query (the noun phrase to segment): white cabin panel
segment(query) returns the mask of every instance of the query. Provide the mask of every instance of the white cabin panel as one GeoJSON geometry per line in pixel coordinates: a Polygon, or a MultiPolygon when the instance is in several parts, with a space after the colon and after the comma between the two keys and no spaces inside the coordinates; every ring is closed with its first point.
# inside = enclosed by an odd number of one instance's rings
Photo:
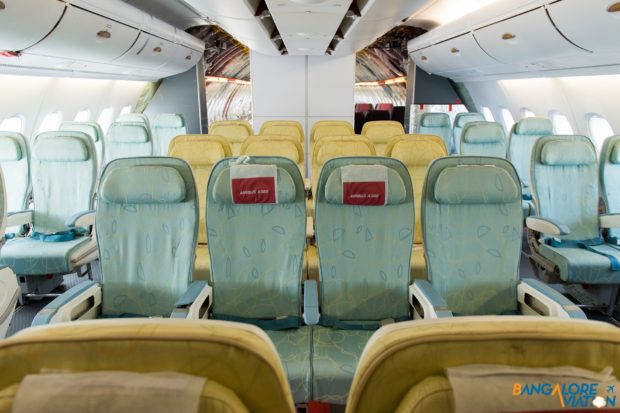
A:
{"type": "Polygon", "coordinates": [[[58,1],[24,0],[4,0],[5,8],[0,11],[0,51],[20,51],[34,45],[42,39],[53,29],[60,19],[66,6],[64,2],[58,1]]]}

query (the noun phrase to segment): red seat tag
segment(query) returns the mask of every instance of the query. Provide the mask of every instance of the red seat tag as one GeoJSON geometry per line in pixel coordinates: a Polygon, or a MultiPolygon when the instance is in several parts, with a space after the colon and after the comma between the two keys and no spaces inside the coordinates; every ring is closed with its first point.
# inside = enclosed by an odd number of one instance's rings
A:
{"type": "Polygon", "coordinates": [[[255,204],[276,203],[276,198],[275,179],[272,175],[271,177],[236,178],[231,180],[233,199],[234,204],[255,204]]]}
{"type": "Polygon", "coordinates": [[[343,203],[347,205],[378,206],[382,206],[386,204],[386,181],[369,181],[367,182],[343,182],[343,203]]]}

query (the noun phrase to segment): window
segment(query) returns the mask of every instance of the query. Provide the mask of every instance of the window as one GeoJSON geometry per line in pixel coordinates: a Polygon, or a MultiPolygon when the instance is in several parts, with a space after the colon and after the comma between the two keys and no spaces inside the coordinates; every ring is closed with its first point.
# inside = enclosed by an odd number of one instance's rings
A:
{"type": "Polygon", "coordinates": [[[62,114],[59,112],[54,112],[46,115],[38,129],[37,134],[40,133],[50,131],[54,131],[58,130],[62,121],[62,114]]]}
{"type": "Polygon", "coordinates": [[[587,115],[589,133],[591,138],[597,149],[600,153],[604,140],[607,138],[614,135],[614,131],[608,121],[603,117],[597,114],[589,114],[587,115]]]}
{"type": "Polygon", "coordinates": [[[534,117],[536,116],[534,112],[529,109],[524,107],[524,108],[521,109],[520,114],[521,119],[529,118],[534,117]]]}
{"type": "Polygon", "coordinates": [[[101,127],[103,132],[106,133],[109,127],[112,122],[114,113],[113,108],[110,107],[103,110],[100,114],[98,118],[98,123],[99,123],[101,127]]]}
{"type": "Polygon", "coordinates": [[[554,130],[554,134],[563,135],[571,135],[575,133],[568,119],[565,115],[560,112],[556,111],[552,111],[550,114],[551,122],[552,120],[554,130]]]}
{"type": "Polygon", "coordinates": [[[501,108],[501,114],[504,126],[507,132],[509,132],[514,124],[515,122],[513,117],[510,111],[506,108],[501,108]]]}
{"type": "Polygon", "coordinates": [[[121,109],[120,114],[121,115],[127,114],[131,113],[132,107],[131,105],[126,105],[128,106],[125,106],[121,109]]]}
{"type": "Polygon", "coordinates": [[[17,115],[4,119],[0,125],[0,130],[5,131],[23,133],[24,131],[24,127],[23,116],[19,115],[17,115]]]}
{"type": "Polygon", "coordinates": [[[79,122],[85,122],[90,121],[91,114],[90,109],[83,109],[77,113],[74,119],[74,121],[79,122]]]}
{"type": "Polygon", "coordinates": [[[488,107],[482,107],[481,110],[484,117],[486,121],[490,122],[494,122],[495,120],[493,115],[491,111],[488,107]]]}

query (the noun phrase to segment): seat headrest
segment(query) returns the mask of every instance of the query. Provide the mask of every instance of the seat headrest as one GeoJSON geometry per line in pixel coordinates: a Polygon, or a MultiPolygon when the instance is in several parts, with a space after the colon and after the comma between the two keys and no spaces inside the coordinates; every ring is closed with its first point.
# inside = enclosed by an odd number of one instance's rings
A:
{"type": "Polygon", "coordinates": [[[35,141],[33,152],[33,157],[39,161],[54,162],[81,162],[89,160],[89,150],[84,140],[73,136],[64,136],[55,132],[48,132],[47,134],[53,133],[57,135],[48,135],[44,137],[40,135],[35,141]]]}
{"type": "Polygon", "coordinates": [[[218,175],[213,186],[212,195],[216,202],[224,204],[283,204],[295,202],[297,191],[292,177],[286,170],[275,165],[251,164],[247,165],[233,165],[222,170],[218,175]]]}
{"type": "Polygon", "coordinates": [[[223,145],[216,140],[188,140],[181,142],[175,142],[170,149],[169,156],[183,159],[193,167],[211,167],[217,163],[220,160],[226,157],[226,151],[223,145]]]}
{"type": "Polygon", "coordinates": [[[107,141],[119,143],[131,143],[136,144],[149,142],[149,132],[143,123],[135,122],[123,122],[119,123],[115,122],[110,127],[107,136],[107,141]]]}
{"type": "Polygon", "coordinates": [[[96,142],[100,140],[100,134],[98,130],[98,126],[96,124],[89,122],[63,122],[58,130],[65,131],[76,131],[83,132],[87,134],[96,142]]]}
{"type": "Polygon", "coordinates": [[[448,155],[442,140],[434,135],[422,135],[414,136],[410,138],[406,136],[394,143],[389,157],[395,158],[401,161],[408,167],[428,167],[434,160],[448,155]]]}
{"type": "Polygon", "coordinates": [[[464,142],[472,144],[495,143],[505,141],[505,133],[503,127],[497,123],[493,122],[471,122],[466,124],[462,134],[464,142]]]}
{"type": "Polygon", "coordinates": [[[541,152],[541,164],[549,166],[568,166],[591,165],[596,162],[596,154],[591,146],[582,141],[570,141],[552,140],[545,143],[541,152]]]}
{"type": "Polygon", "coordinates": [[[426,113],[421,116],[420,124],[424,127],[450,127],[450,120],[448,115],[443,113],[426,113]]]}
{"type": "Polygon", "coordinates": [[[455,126],[461,128],[462,128],[468,123],[478,121],[485,121],[484,116],[478,113],[472,112],[470,113],[465,113],[457,114],[455,121],[455,126]]]}
{"type": "Polygon", "coordinates": [[[319,164],[323,164],[329,160],[337,157],[350,156],[375,156],[374,148],[367,138],[361,139],[357,134],[345,137],[328,137],[321,139],[317,145],[321,145],[315,147],[315,156],[314,161],[319,164]]]}
{"type": "Polygon", "coordinates": [[[246,140],[242,148],[242,154],[250,156],[275,156],[284,157],[292,160],[293,162],[298,163],[302,162],[304,158],[303,150],[299,142],[300,141],[293,137],[281,136],[276,135],[274,136],[263,136],[251,137],[246,140]]]}
{"type": "Polygon", "coordinates": [[[407,194],[404,182],[396,171],[383,165],[348,165],[334,169],[326,180],[325,189],[325,198],[327,203],[334,204],[371,206],[397,205],[405,202],[407,194]]]}
{"type": "Polygon", "coordinates": [[[0,161],[16,161],[21,160],[23,156],[20,144],[15,138],[8,136],[4,135],[0,135],[0,161]]]}
{"type": "Polygon", "coordinates": [[[615,143],[611,151],[610,158],[610,162],[614,164],[620,164],[620,142],[616,142],[618,143],[615,143]]]}
{"type": "Polygon", "coordinates": [[[156,117],[155,123],[157,127],[177,128],[181,128],[185,126],[185,122],[183,116],[179,114],[161,114],[156,117]]]}
{"type": "Polygon", "coordinates": [[[435,182],[434,191],[434,196],[437,203],[453,205],[464,204],[504,204],[516,201],[520,196],[519,189],[515,181],[505,169],[490,165],[461,165],[453,167],[447,167],[440,172],[435,182]]]}
{"type": "Polygon", "coordinates": [[[119,204],[171,204],[184,202],[186,195],[186,185],[179,172],[173,167],[154,165],[135,165],[137,166],[118,167],[103,176],[100,191],[102,198],[109,202],[119,204]]]}
{"type": "Polygon", "coordinates": [[[133,122],[145,124],[146,122],[148,125],[148,118],[145,114],[141,113],[125,113],[127,114],[122,114],[117,117],[116,122],[133,122]]]}
{"type": "Polygon", "coordinates": [[[552,121],[546,118],[533,117],[529,118],[522,119],[515,124],[514,133],[521,135],[538,135],[545,136],[553,134],[553,126],[552,121]]]}

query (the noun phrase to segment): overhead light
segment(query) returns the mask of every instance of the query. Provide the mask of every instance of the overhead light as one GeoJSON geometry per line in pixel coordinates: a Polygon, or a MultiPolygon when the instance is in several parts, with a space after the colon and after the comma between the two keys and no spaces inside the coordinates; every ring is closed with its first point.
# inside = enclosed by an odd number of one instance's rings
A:
{"type": "Polygon", "coordinates": [[[466,1],[458,0],[440,0],[430,4],[411,16],[411,19],[422,20],[428,20],[436,22],[442,25],[458,19],[488,5],[496,2],[498,0],[470,0],[466,1]]]}
{"type": "Polygon", "coordinates": [[[308,5],[319,4],[325,2],[325,0],[289,0],[292,2],[297,4],[308,5]]]}
{"type": "Polygon", "coordinates": [[[300,48],[299,48],[296,50],[304,52],[312,50],[311,49],[306,47],[302,47],[300,48]]]}

